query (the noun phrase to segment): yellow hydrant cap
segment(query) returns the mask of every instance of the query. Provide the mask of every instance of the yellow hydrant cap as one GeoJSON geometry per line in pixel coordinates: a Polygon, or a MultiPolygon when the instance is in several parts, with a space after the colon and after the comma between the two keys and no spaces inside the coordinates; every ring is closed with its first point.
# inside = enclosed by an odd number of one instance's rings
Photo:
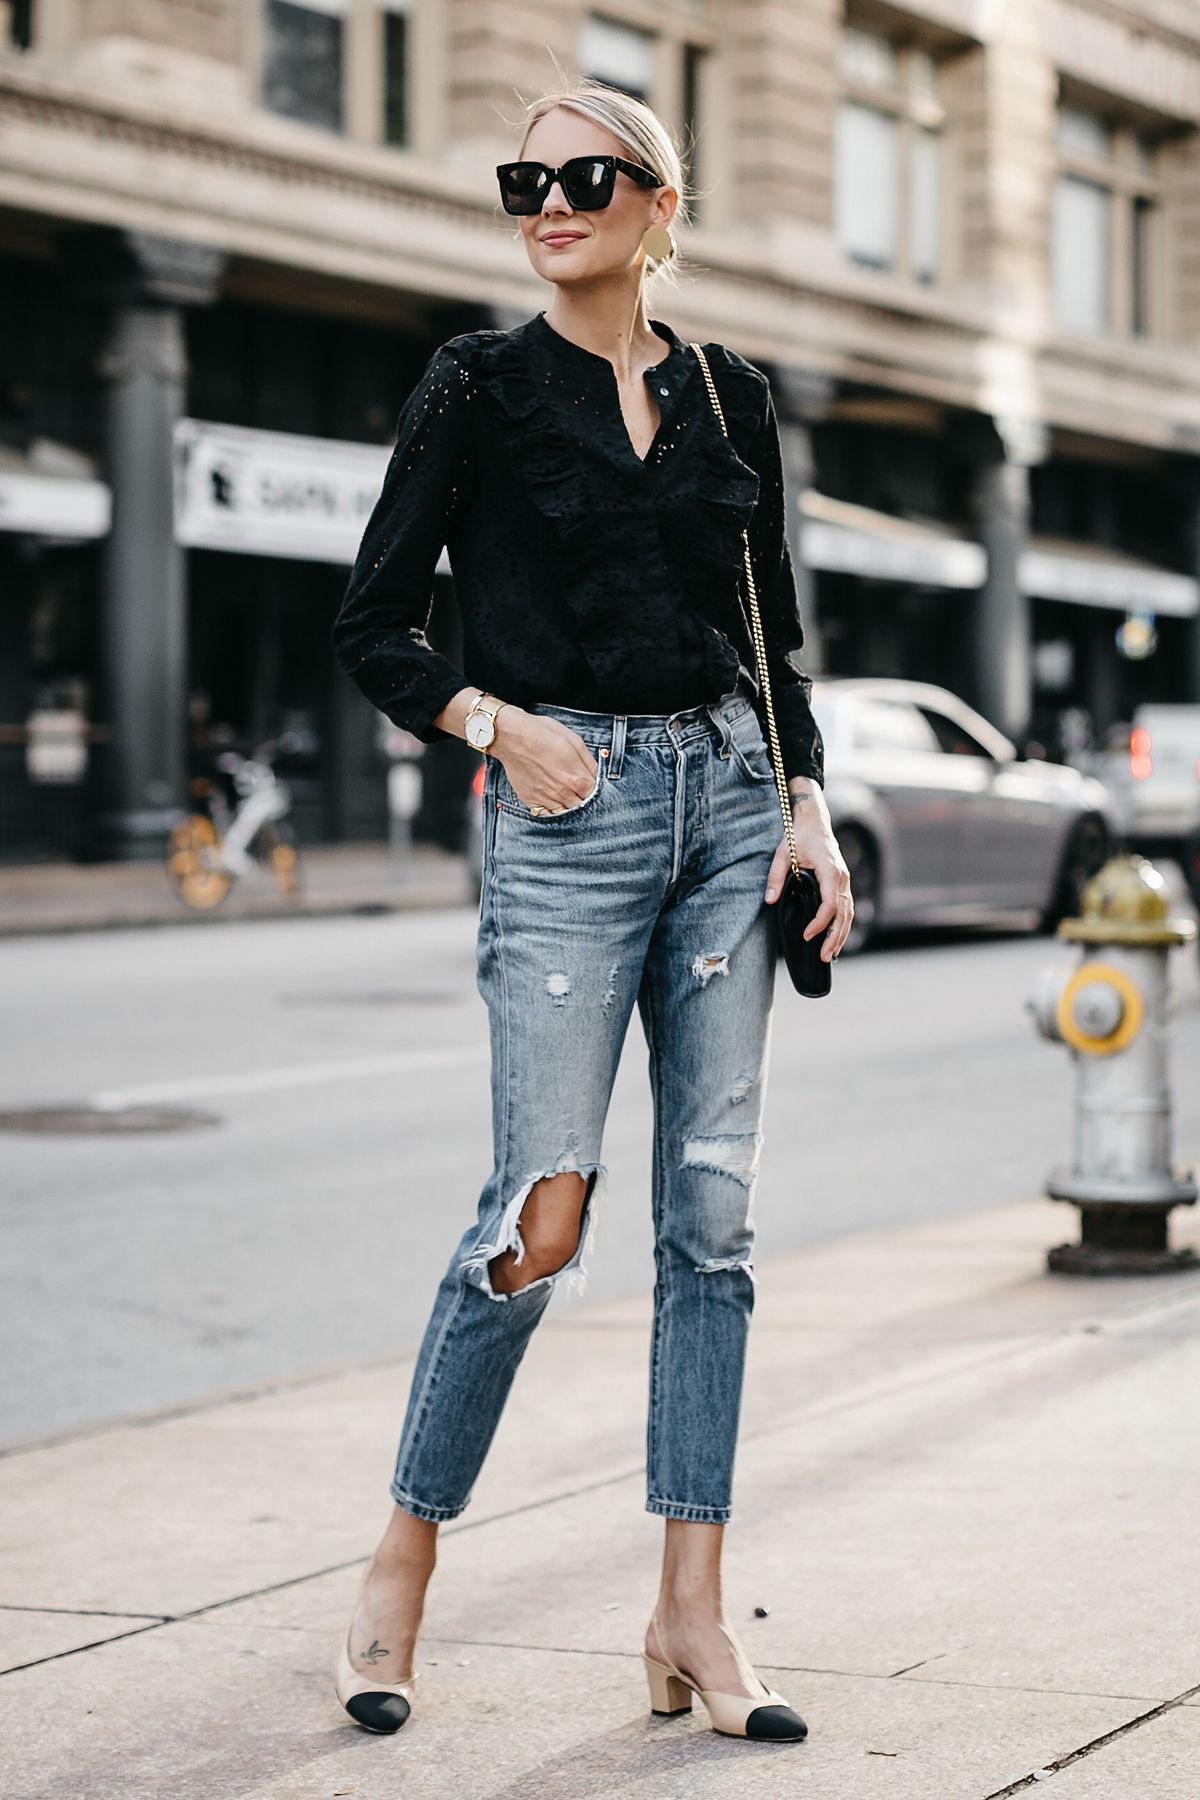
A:
{"type": "Polygon", "coordinates": [[[1183,943],[1196,935],[1196,928],[1190,920],[1170,918],[1170,896],[1163,875],[1147,860],[1138,856],[1114,857],[1093,877],[1083,892],[1082,918],[1063,920],[1058,934],[1072,941],[1159,945],[1183,943]]]}

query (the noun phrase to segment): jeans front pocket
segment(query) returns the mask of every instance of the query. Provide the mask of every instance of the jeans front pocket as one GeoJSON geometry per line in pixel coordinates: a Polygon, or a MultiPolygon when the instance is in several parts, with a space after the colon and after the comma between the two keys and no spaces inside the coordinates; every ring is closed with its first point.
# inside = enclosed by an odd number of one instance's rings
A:
{"type": "Polygon", "coordinates": [[[775,780],[770,756],[761,732],[756,715],[750,710],[745,715],[734,722],[731,728],[730,745],[735,761],[749,780],[757,784],[766,784],[775,780]]]}
{"type": "Polygon", "coordinates": [[[535,814],[517,794],[501,764],[493,758],[495,794],[498,805],[507,813],[539,828],[560,827],[575,820],[595,805],[604,779],[603,764],[598,768],[591,792],[582,800],[560,813],[535,814]]]}

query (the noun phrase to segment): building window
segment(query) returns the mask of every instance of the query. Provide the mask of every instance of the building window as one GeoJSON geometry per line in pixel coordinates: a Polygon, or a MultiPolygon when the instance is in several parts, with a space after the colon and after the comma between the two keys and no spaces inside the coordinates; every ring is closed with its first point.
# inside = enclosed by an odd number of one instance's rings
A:
{"type": "Polygon", "coordinates": [[[917,280],[928,284],[935,280],[938,267],[940,239],[940,192],[941,188],[940,143],[938,135],[931,131],[919,129],[912,135],[910,147],[910,233],[911,271],[917,280]]]}
{"type": "Polygon", "coordinates": [[[836,132],[836,179],[835,208],[837,236],[843,250],[853,261],[888,271],[895,265],[898,243],[899,203],[898,169],[899,165],[898,129],[894,117],[854,103],[845,103],[838,112],[836,132]]]}
{"type": "Polygon", "coordinates": [[[702,82],[706,53],[705,49],[697,44],[685,42],[682,47],[682,136],[684,171],[689,187],[695,184],[698,155],[697,150],[701,128],[702,82]]]}
{"type": "Polygon", "coordinates": [[[649,101],[653,90],[656,41],[651,33],[616,23],[592,14],[584,23],[580,45],[580,65],[584,74],[644,101],[649,101]]]}
{"type": "Polygon", "coordinates": [[[1158,240],[1159,186],[1155,145],[1134,130],[1065,103],[1058,112],[1059,173],[1055,189],[1052,240],[1052,284],[1055,321],[1063,330],[1084,335],[1150,336],[1155,331],[1158,300],[1155,259],[1158,240]]]}
{"type": "Polygon", "coordinates": [[[289,0],[265,0],[262,93],[265,107],[288,118],[338,133],[343,127],[344,6],[341,0],[312,0],[301,6],[289,0]]]}
{"type": "Polygon", "coordinates": [[[387,0],[383,22],[384,32],[383,51],[384,57],[383,80],[384,140],[391,145],[401,147],[408,146],[410,129],[409,106],[409,76],[411,51],[409,15],[410,7],[406,0],[387,0]]]}
{"type": "Polygon", "coordinates": [[[24,51],[31,47],[33,35],[33,0],[0,0],[0,42],[24,51]]]}
{"type": "Polygon", "coordinates": [[[1109,326],[1110,191],[1095,183],[1070,175],[1059,178],[1055,195],[1053,230],[1054,250],[1054,303],[1057,323],[1066,330],[1084,334],[1103,334],[1109,326]]]}
{"type": "Polygon", "coordinates": [[[1131,270],[1131,332],[1135,337],[1149,336],[1151,327],[1151,257],[1154,238],[1154,207],[1152,202],[1143,196],[1135,196],[1133,203],[1132,215],[1131,270]]]}
{"type": "Polygon", "coordinates": [[[839,60],[845,95],[838,113],[835,136],[835,232],[845,255],[857,263],[931,284],[937,277],[940,262],[942,181],[940,131],[945,114],[936,94],[936,66],[931,56],[920,50],[897,51],[887,39],[855,27],[844,29],[839,60]]]}

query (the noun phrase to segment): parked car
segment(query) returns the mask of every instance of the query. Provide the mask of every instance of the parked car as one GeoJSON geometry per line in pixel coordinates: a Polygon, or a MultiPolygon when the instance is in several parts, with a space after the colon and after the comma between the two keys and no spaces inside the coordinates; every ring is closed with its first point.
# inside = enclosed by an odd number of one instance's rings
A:
{"type": "Polygon", "coordinates": [[[1131,725],[1114,731],[1105,750],[1093,756],[1089,767],[1111,793],[1121,834],[1133,850],[1149,855],[1168,855],[1187,867],[1185,845],[1200,829],[1200,705],[1150,704],[1137,708],[1131,725]]]}
{"type": "Polygon", "coordinates": [[[822,679],[814,685],[813,705],[826,744],[826,793],[840,844],[851,870],[857,917],[848,950],[860,950],[877,931],[900,926],[1005,924],[1037,929],[1077,910],[1083,886],[1110,855],[1119,831],[1113,803],[1103,784],[1071,767],[1020,759],[1012,743],[949,691],[902,679],[822,679]]]}

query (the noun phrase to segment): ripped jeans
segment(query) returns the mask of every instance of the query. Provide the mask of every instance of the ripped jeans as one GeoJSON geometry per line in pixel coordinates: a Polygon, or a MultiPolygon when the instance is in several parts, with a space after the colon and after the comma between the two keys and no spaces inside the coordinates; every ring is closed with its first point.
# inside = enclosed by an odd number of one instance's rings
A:
{"type": "Polygon", "coordinates": [[[479,985],[490,1011],[495,1169],[440,1287],[415,1370],[391,1494],[399,1506],[425,1521],[451,1520],[466,1506],[527,1344],[559,1279],[581,1281],[581,1262],[602,1192],[601,1137],[623,1042],[636,1001],[648,1044],[655,1117],[652,1196],[657,1268],[650,1370],[647,1509],[670,1519],[719,1523],[728,1520],[747,1334],[753,1302],[751,1205],[758,1165],[775,954],[763,890],[781,828],[771,769],[755,713],[743,697],[673,715],[620,718],[538,706],[579,733],[600,765],[592,796],[565,814],[535,818],[514,793],[499,762],[489,761],[485,794],[485,872],[478,954],[479,985]],[[506,1249],[520,1250],[520,1209],[538,1179],[570,1170],[591,1178],[579,1248],[565,1268],[509,1295],[493,1292],[487,1265],[506,1249]]]}

